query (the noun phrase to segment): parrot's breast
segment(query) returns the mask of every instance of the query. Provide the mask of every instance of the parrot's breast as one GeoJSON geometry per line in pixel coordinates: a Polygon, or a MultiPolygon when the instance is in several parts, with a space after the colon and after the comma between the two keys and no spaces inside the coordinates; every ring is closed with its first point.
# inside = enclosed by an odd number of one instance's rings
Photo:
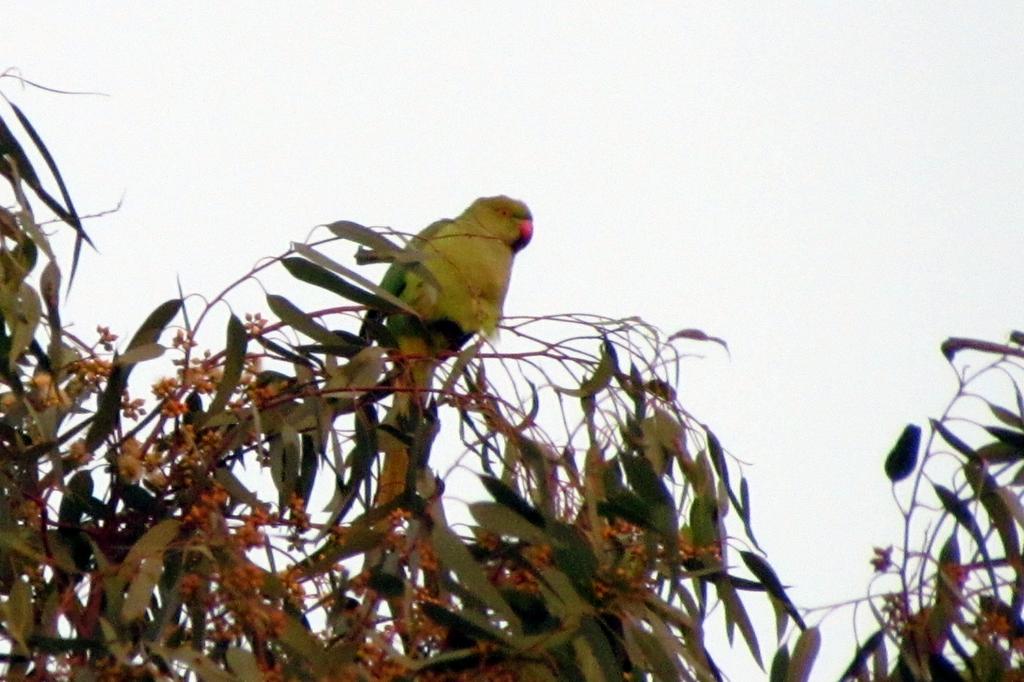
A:
{"type": "MultiPolygon", "coordinates": [[[[431,258],[423,264],[438,282],[439,289],[434,296],[424,295],[419,297],[424,309],[417,308],[426,321],[451,320],[467,333],[493,334],[501,317],[504,301],[508,288],[513,257],[511,249],[504,243],[493,238],[468,234],[456,234],[433,239],[430,244],[431,258]]],[[[423,281],[424,288],[435,288],[423,281]]]]}

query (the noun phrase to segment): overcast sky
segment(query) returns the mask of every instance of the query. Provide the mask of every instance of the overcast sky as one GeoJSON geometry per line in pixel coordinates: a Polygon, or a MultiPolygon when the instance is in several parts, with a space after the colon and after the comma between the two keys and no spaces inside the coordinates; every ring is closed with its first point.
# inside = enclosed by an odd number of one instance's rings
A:
{"type": "MultiPolygon", "coordinates": [[[[808,606],[861,596],[870,576],[871,546],[896,542],[899,519],[880,463],[905,423],[937,416],[954,391],[954,377],[937,348],[950,334],[1002,339],[1020,319],[1024,274],[1024,3],[647,3],[624,10],[616,3],[415,3],[66,3],[4,2],[0,64],[52,87],[105,92],[110,97],[65,97],[24,90],[5,79],[0,88],[22,106],[57,156],[81,213],[108,210],[124,197],[122,210],[87,226],[101,253],[86,253],[70,314],[87,332],[99,320],[128,334],[157,303],[183,290],[214,293],[265,255],[277,254],[317,224],[343,218],[413,230],[460,211],[476,196],[503,193],[526,199],[535,213],[535,240],[518,259],[506,313],[594,312],[612,316],[640,315],[667,331],[695,326],[728,341],[732,358],[710,345],[686,365],[682,398],[749,467],[757,534],[797,603],[808,606]]],[[[848,613],[829,619],[816,680],[835,679],[853,652],[848,613]]],[[[719,656],[738,681],[744,670],[719,656]]]]}

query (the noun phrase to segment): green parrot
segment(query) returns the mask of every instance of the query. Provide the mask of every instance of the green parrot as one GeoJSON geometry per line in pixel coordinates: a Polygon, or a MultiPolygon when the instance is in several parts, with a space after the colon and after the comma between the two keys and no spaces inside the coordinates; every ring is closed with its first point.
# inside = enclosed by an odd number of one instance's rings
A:
{"type": "MultiPolygon", "coordinates": [[[[402,370],[394,383],[394,399],[383,423],[394,425],[417,405],[422,405],[440,356],[458,350],[476,333],[492,336],[501,318],[514,257],[531,240],[533,229],[531,212],[523,202],[504,196],[478,198],[458,218],[436,221],[414,237],[406,248],[415,255],[407,261],[393,263],[382,278],[381,287],[407,304],[418,316],[398,313],[387,317],[385,324],[399,354],[402,370]]],[[[406,446],[385,433],[381,439],[384,461],[377,491],[377,504],[387,504],[405,490],[410,457],[406,446]]],[[[381,323],[383,316],[378,311],[367,315],[366,327],[381,323]]]]}

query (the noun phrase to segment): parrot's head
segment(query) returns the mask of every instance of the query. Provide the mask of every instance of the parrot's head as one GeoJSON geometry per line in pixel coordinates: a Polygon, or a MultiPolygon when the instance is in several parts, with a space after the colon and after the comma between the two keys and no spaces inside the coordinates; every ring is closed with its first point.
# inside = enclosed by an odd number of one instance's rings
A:
{"type": "Polygon", "coordinates": [[[513,252],[517,252],[526,246],[532,238],[533,231],[532,214],[524,202],[503,196],[478,198],[467,211],[486,230],[509,245],[513,252]]]}

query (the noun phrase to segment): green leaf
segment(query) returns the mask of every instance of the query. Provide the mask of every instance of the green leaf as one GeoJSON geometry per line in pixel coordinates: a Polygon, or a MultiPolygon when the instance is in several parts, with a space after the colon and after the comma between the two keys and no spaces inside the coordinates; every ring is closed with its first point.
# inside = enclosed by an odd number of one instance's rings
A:
{"type": "Polygon", "coordinates": [[[338,339],[331,331],[324,327],[312,317],[297,307],[284,297],[272,294],[267,294],[266,299],[271,310],[277,317],[297,331],[321,343],[328,344],[338,339]]]}
{"type": "Polygon", "coordinates": [[[118,356],[115,362],[122,366],[128,366],[154,359],[159,357],[167,350],[164,346],[158,343],[149,343],[147,344],[142,344],[128,350],[123,354],[118,356]]]}
{"type": "MultiPolygon", "coordinates": [[[[480,663],[481,653],[475,645],[471,647],[452,649],[447,647],[441,654],[433,654],[413,668],[418,673],[434,671],[441,675],[454,669],[474,667],[480,663]]],[[[451,679],[446,676],[441,679],[451,679]]]]}
{"type": "Polygon", "coordinates": [[[19,578],[14,580],[10,590],[9,600],[3,605],[6,612],[5,624],[13,638],[23,647],[27,648],[28,639],[32,632],[35,609],[33,608],[31,587],[24,581],[19,578]]]}
{"type": "Polygon", "coordinates": [[[956,534],[954,531],[940,549],[939,558],[939,563],[944,566],[957,566],[960,562],[960,552],[958,543],[956,539],[956,534]]]}
{"type": "Polygon", "coordinates": [[[510,623],[515,634],[522,630],[518,617],[486,575],[482,567],[478,564],[462,541],[444,524],[442,519],[436,519],[431,534],[431,541],[442,565],[453,572],[463,586],[483,603],[510,623]]]}
{"type": "Polygon", "coordinates": [[[725,608],[727,622],[738,626],[751,654],[758,666],[764,669],[756,633],[739,596],[729,580],[720,579],[714,581],[717,593],[725,608]]]}
{"type": "Polygon", "coordinates": [[[171,647],[149,642],[147,648],[155,654],[168,661],[179,664],[194,672],[204,682],[237,682],[238,678],[221,668],[210,658],[199,652],[186,647],[171,647]]]}
{"type": "Polygon", "coordinates": [[[42,315],[41,301],[35,290],[30,286],[23,283],[20,288],[17,302],[19,315],[16,324],[12,330],[10,355],[8,359],[12,367],[31,344],[39,327],[42,315]]]}
{"type": "MultiPolygon", "coordinates": [[[[292,247],[297,252],[301,254],[316,266],[345,278],[353,281],[374,295],[389,302],[392,306],[410,311],[406,303],[393,294],[367,278],[320,253],[311,247],[300,243],[293,243],[292,247]]],[[[326,282],[322,274],[310,268],[308,274],[318,276],[318,281],[326,282]]],[[[316,282],[309,282],[320,286],[316,282]]]]}
{"type": "Polygon", "coordinates": [[[603,339],[599,359],[592,375],[581,383],[578,389],[564,388],[560,387],[556,389],[563,394],[586,399],[594,396],[609,385],[617,372],[617,355],[613,344],[606,339],[603,339]]]}
{"type": "Polygon", "coordinates": [[[332,536],[324,544],[305,559],[297,563],[296,567],[303,575],[312,576],[317,576],[334,570],[339,562],[366,552],[379,546],[387,535],[387,531],[375,529],[361,525],[353,525],[344,535],[342,540],[337,540],[332,536]]]}
{"type": "Polygon", "coordinates": [[[213,398],[207,410],[207,415],[213,416],[219,414],[227,405],[238,385],[243,371],[248,340],[248,334],[241,320],[233,314],[229,317],[226,334],[225,358],[222,375],[213,398]]]}
{"type": "Polygon", "coordinates": [[[161,304],[151,312],[132,338],[127,347],[126,353],[141,346],[157,343],[160,335],[166,327],[181,309],[182,303],[181,299],[171,299],[161,304]]]}
{"type": "Polygon", "coordinates": [[[327,507],[331,514],[329,525],[333,525],[346,514],[362,484],[369,479],[373,464],[379,452],[377,435],[378,425],[377,413],[370,404],[361,404],[356,407],[354,423],[354,444],[348,458],[349,477],[347,482],[337,487],[334,494],[327,507]]]}
{"type": "Polygon", "coordinates": [[[213,476],[215,481],[226,490],[234,501],[242,503],[254,508],[258,508],[261,504],[258,496],[247,488],[229,469],[222,467],[217,467],[214,472],[213,476]]]}
{"type": "Polygon", "coordinates": [[[707,547],[717,542],[719,538],[718,527],[717,505],[713,499],[699,494],[692,502],[690,510],[690,525],[693,535],[693,543],[699,547],[707,547]]]}
{"type": "Polygon", "coordinates": [[[646,631],[635,622],[631,621],[624,632],[627,642],[633,640],[640,650],[648,668],[659,682],[674,682],[681,679],[685,679],[682,671],[676,662],[676,658],[671,651],[671,644],[646,631]]]}
{"type": "Polygon", "coordinates": [[[135,576],[131,581],[121,611],[121,617],[126,622],[131,622],[143,616],[151,601],[153,590],[161,578],[163,571],[163,560],[162,556],[148,556],[142,560],[135,576]]]}
{"type": "Polygon", "coordinates": [[[284,613],[284,628],[280,636],[281,643],[311,665],[323,676],[328,672],[319,670],[318,662],[324,659],[324,646],[304,625],[291,615],[284,613]]]}
{"type": "MultiPolygon", "coordinates": [[[[108,378],[106,387],[98,399],[96,411],[85,439],[87,450],[95,450],[117,426],[119,420],[122,395],[126,387],[130,373],[134,365],[129,363],[122,363],[115,357],[114,365],[108,378]]],[[[181,299],[171,299],[159,305],[146,319],[132,338],[127,347],[126,353],[157,343],[160,335],[169,322],[176,316],[181,307],[181,299]]]]}
{"type": "Polygon", "coordinates": [[[4,529],[0,534],[0,550],[6,550],[22,556],[41,565],[47,564],[47,558],[34,545],[35,536],[26,530],[18,529],[4,529]]]}
{"type": "Polygon", "coordinates": [[[994,441],[978,448],[975,453],[977,460],[990,464],[1016,463],[1024,457],[1024,453],[1021,449],[1006,443],[998,441],[994,441]]]}
{"type": "Polygon", "coordinates": [[[335,236],[352,241],[379,252],[399,252],[403,249],[372,229],[352,221],[342,220],[325,225],[335,236]]]}
{"type": "Polygon", "coordinates": [[[481,528],[500,536],[509,536],[537,543],[546,542],[547,538],[543,531],[535,525],[528,522],[522,516],[511,509],[498,503],[485,501],[469,504],[469,511],[481,528]]]}
{"type": "Polygon", "coordinates": [[[229,668],[238,680],[246,680],[255,682],[265,679],[260,669],[257,661],[254,655],[249,651],[236,646],[232,646],[227,649],[225,657],[229,668]]]}
{"type": "Polygon", "coordinates": [[[1024,419],[1018,414],[1000,406],[992,403],[987,403],[990,410],[996,418],[1006,426],[1019,431],[1024,431],[1024,419]]]}
{"type": "Polygon", "coordinates": [[[384,371],[387,352],[386,349],[375,346],[366,346],[355,353],[347,363],[339,367],[333,368],[329,365],[327,371],[328,377],[323,389],[324,395],[331,398],[353,400],[373,389],[380,380],[384,371]]]}
{"type": "Polygon", "coordinates": [[[814,661],[820,648],[821,641],[820,630],[816,627],[805,629],[796,642],[786,675],[786,682],[806,682],[809,678],[814,661]]]}
{"type": "Polygon", "coordinates": [[[901,481],[911,474],[915,469],[917,460],[921,434],[921,428],[914,424],[907,424],[894,446],[887,456],[885,462],[885,472],[889,479],[894,483],[901,481]]]}
{"type": "Polygon", "coordinates": [[[623,671],[608,640],[597,621],[591,615],[583,618],[578,636],[573,641],[573,647],[577,656],[577,663],[584,673],[584,678],[587,682],[596,681],[618,682],[624,679],[623,671]]]}
{"type": "Polygon", "coordinates": [[[1001,495],[1005,490],[1000,487],[996,481],[979,462],[971,461],[964,466],[968,481],[988,515],[992,526],[996,528],[1005,551],[1005,556],[1018,556],[1021,550],[1015,522],[1014,504],[1019,511],[1019,503],[1013,495],[1001,495]],[[1007,499],[1011,500],[1010,504],[1005,503],[1007,499]]]}
{"type": "MultiPolygon", "coordinates": [[[[181,524],[180,520],[172,519],[165,519],[145,532],[135,543],[128,552],[122,564],[122,573],[126,570],[134,571],[137,565],[146,557],[160,556],[171,542],[177,538],[181,524]]],[[[127,578],[129,574],[121,576],[127,578]]]]}

